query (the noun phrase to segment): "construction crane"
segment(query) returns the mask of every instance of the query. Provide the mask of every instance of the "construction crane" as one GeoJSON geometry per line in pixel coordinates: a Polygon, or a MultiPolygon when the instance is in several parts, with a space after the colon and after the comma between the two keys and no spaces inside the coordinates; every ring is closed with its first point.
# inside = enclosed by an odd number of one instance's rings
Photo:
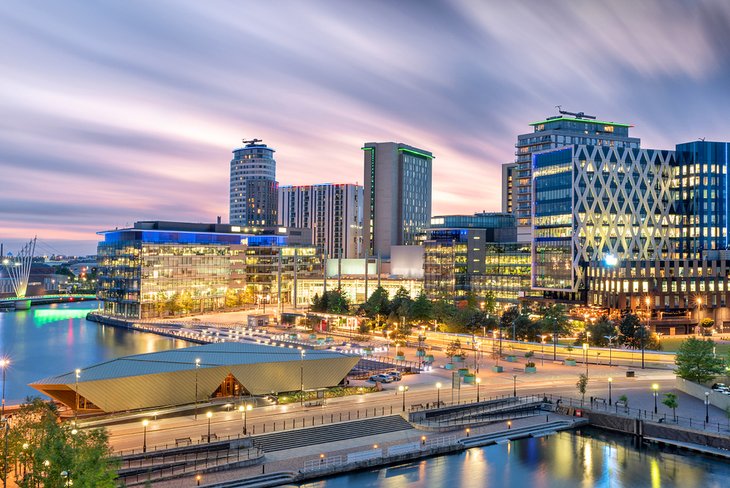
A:
{"type": "Polygon", "coordinates": [[[596,119],[596,117],[591,115],[587,115],[583,112],[574,113],[572,112],[565,111],[561,109],[561,105],[556,105],[555,107],[557,108],[560,114],[565,115],[573,116],[576,118],[581,119],[596,119]]]}

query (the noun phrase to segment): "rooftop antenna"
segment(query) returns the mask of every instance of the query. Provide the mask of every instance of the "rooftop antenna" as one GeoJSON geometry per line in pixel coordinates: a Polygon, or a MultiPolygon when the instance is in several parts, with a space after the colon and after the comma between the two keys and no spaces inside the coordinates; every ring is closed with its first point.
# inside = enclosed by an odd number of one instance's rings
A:
{"type": "Polygon", "coordinates": [[[583,112],[574,113],[572,112],[564,111],[562,110],[560,104],[555,107],[558,108],[559,113],[563,115],[568,115],[573,116],[579,119],[596,119],[596,117],[591,115],[588,115],[583,112]]]}
{"type": "Polygon", "coordinates": [[[263,140],[254,138],[254,139],[249,140],[243,139],[242,142],[247,145],[250,146],[254,145],[258,142],[263,142],[261,141],[263,140]]]}
{"type": "Polygon", "coordinates": [[[700,139],[699,137],[699,141],[705,142],[703,141],[705,141],[705,137],[701,137],[700,139]]]}

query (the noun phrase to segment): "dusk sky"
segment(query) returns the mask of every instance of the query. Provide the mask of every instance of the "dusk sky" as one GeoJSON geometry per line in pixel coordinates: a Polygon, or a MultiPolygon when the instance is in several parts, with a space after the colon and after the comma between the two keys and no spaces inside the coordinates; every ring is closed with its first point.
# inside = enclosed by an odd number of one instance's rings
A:
{"type": "Polygon", "coordinates": [[[500,164],[513,160],[516,135],[530,130],[529,123],[557,113],[554,106],[595,115],[600,119],[635,124],[631,134],[642,139],[642,147],[673,149],[676,143],[699,139],[730,140],[730,1],[480,1],[476,0],[344,1],[25,1],[0,3],[0,240],[13,250],[23,241],[39,235],[38,253],[95,253],[96,231],[129,225],[143,219],[213,222],[218,214],[227,222],[230,154],[243,138],[260,138],[276,149],[277,175],[280,185],[363,181],[363,141],[399,141],[434,152],[433,214],[501,210],[500,164]]]}

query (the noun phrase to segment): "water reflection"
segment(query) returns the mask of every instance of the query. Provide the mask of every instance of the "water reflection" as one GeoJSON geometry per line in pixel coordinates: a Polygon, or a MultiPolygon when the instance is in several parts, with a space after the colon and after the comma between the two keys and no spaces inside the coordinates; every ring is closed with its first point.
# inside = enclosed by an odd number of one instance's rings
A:
{"type": "Polygon", "coordinates": [[[429,459],[370,472],[358,473],[302,485],[306,487],[335,488],[350,486],[367,487],[477,487],[555,488],[582,487],[628,488],[645,487],[680,488],[697,487],[718,488],[727,486],[730,478],[730,465],[721,461],[699,456],[685,456],[649,447],[637,448],[630,438],[587,428],[575,434],[566,432],[548,437],[522,440],[506,444],[473,449],[457,454],[429,459]]]}
{"type": "Polygon", "coordinates": [[[31,395],[40,395],[37,391],[27,386],[30,382],[46,377],[71,371],[75,369],[127,355],[191,346],[185,341],[163,337],[153,334],[124,330],[85,321],[86,314],[97,307],[97,302],[78,302],[35,307],[28,311],[8,312],[0,313],[0,352],[10,357],[11,361],[7,376],[6,395],[9,403],[16,403],[31,395]]]}

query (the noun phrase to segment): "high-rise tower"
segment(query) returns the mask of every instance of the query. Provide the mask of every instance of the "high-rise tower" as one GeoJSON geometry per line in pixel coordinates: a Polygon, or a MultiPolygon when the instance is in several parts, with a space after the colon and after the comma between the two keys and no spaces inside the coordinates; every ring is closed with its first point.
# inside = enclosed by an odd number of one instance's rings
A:
{"type": "Polygon", "coordinates": [[[229,219],[231,224],[249,226],[277,226],[277,200],[276,163],[273,154],[275,150],[262,143],[261,139],[243,140],[246,145],[233,151],[233,158],[230,164],[230,212],[229,219]]]}
{"type": "Polygon", "coordinates": [[[417,244],[430,220],[431,214],[432,180],[432,161],[434,157],[431,152],[401,143],[390,142],[378,143],[369,142],[364,144],[364,206],[363,233],[363,252],[370,256],[378,255],[389,259],[391,246],[417,244]]]}

